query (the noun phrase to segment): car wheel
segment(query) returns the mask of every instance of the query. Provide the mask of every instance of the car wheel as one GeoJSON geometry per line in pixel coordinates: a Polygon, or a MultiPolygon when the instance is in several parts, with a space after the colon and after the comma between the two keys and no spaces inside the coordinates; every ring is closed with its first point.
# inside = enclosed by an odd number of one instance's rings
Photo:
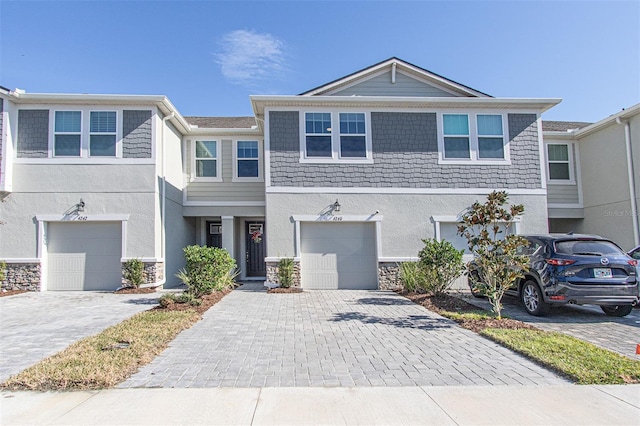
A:
{"type": "Polygon", "coordinates": [[[531,280],[527,280],[522,286],[520,293],[522,303],[526,311],[531,315],[538,316],[542,316],[548,313],[550,305],[544,301],[541,290],[535,281],[531,280]]]}
{"type": "Polygon", "coordinates": [[[633,307],[630,305],[616,305],[610,306],[604,305],[600,307],[604,313],[608,316],[617,317],[623,317],[627,315],[632,311],[633,307]]]}

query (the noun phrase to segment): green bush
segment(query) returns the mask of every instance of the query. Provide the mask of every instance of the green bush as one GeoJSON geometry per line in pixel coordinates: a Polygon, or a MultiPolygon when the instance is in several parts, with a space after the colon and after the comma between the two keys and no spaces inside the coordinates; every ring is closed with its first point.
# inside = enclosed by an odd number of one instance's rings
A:
{"type": "Polygon", "coordinates": [[[439,241],[432,239],[423,239],[424,247],[419,253],[420,260],[418,264],[425,277],[425,290],[430,293],[437,295],[445,293],[450,287],[454,280],[460,276],[464,271],[463,254],[464,250],[458,250],[449,242],[445,240],[439,241]]]}
{"type": "Polygon", "coordinates": [[[223,290],[233,287],[236,275],[236,262],[226,250],[214,247],[205,247],[194,245],[183,248],[186,262],[186,267],[177,273],[176,277],[180,278],[187,287],[187,292],[192,294],[197,297],[217,291],[223,290]]]}
{"type": "Polygon", "coordinates": [[[140,259],[134,258],[126,261],[124,267],[124,277],[133,287],[137,288],[144,283],[144,264],[140,259]]]}
{"type": "Polygon", "coordinates": [[[287,288],[292,287],[294,280],[294,260],[291,258],[281,258],[278,264],[278,275],[280,287],[287,288]]]}
{"type": "Polygon", "coordinates": [[[4,261],[0,261],[0,282],[4,281],[6,277],[6,272],[5,274],[6,266],[6,262],[4,261]]]}
{"type": "Polygon", "coordinates": [[[426,290],[425,275],[418,262],[402,262],[400,265],[400,280],[405,290],[409,292],[413,292],[424,293],[426,290]]]}

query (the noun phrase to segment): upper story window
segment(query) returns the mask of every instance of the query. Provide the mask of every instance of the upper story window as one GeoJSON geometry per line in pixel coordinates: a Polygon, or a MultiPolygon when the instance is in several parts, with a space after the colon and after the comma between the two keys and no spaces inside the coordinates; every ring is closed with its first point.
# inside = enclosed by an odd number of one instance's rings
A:
{"type": "Polygon", "coordinates": [[[89,148],[90,156],[95,157],[95,156],[116,157],[116,143],[117,139],[116,130],[117,126],[116,121],[116,112],[108,111],[92,111],[90,114],[90,133],[89,148]]]}
{"type": "Polygon", "coordinates": [[[548,177],[550,183],[558,183],[563,184],[573,183],[573,173],[571,148],[569,144],[563,144],[549,143],[547,146],[547,155],[548,177]]]}
{"type": "Polygon", "coordinates": [[[82,124],[82,115],[81,111],[56,111],[54,121],[54,156],[81,157],[82,124]]]}
{"type": "Polygon", "coordinates": [[[221,179],[220,172],[220,164],[218,160],[218,141],[195,141],[195,178],[202,178],[221,179]]]}
{"type": "Polygon", "coordinates": [[[444,163],[465,164],[471,163],[482,164],[492,164],[509,161],[508,142],[505,136],[505,122],[503,114],[476,114],[442,113],[441,118],[441,131],[439,128],[440,162],[444,163]]]}
{"type": "Polygon", "coordinates": [[[350,163],[365,162],[372,163],[371,140],[369,126],[369,114],[362,112],[301,112],[301,162],[345,162],[350,163]]]}
{"type": "Polygon", "coordinates": [[[259,180],[261,177],[261,163],[259,143],[258,141],[235,141],[235,162],[234,167],[235,171],[234,175],[234,179],[241,180],[259,180]]]}

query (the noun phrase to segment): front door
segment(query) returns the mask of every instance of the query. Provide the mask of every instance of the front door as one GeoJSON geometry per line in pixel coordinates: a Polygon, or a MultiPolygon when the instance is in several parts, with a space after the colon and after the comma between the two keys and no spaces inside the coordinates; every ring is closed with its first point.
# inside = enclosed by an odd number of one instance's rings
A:
{"type": "Polygon", "coordinates": [[[265,244],[264,221],[248,221],[246,224],[246,277],[262,277],[266,276],[266,266],[264,261],[265,255],[265,244]]]}
{"type": "Polygon", "coordinates": [[[222,227],[220,222],[214,222],[206,221],[207,233],[207,247],[213,247],[222,248],[222,227]]]}

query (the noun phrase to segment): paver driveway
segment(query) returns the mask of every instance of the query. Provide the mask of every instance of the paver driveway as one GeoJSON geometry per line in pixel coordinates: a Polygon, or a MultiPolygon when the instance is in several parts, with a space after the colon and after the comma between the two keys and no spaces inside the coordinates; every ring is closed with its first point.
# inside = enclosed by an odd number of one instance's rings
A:
{"type": "Polygon", "coordinates": [[[119,387],[216,387],[223,386],[246,387],[277,386],[368,386],[550,384],[561,384],[567,382],[524,358],[481,337],[423,308],[392,292],[352,290],[308,291],[301,294],[267,294],[261,286],[253,284],[240,287],[206,312],[203,319],[177,337],[163,353],[119,387]]]}
{"type": "Polygon", "coordinates": [[[99,292],[34,292],[0,298],[0,382],[47,357],[64,349],[72,343],[83,338],[97,333],[110,326],[118,323],[138,312],[149,309],[157,303],[158,296],[153,294],[128,295],[99,292]]]}

